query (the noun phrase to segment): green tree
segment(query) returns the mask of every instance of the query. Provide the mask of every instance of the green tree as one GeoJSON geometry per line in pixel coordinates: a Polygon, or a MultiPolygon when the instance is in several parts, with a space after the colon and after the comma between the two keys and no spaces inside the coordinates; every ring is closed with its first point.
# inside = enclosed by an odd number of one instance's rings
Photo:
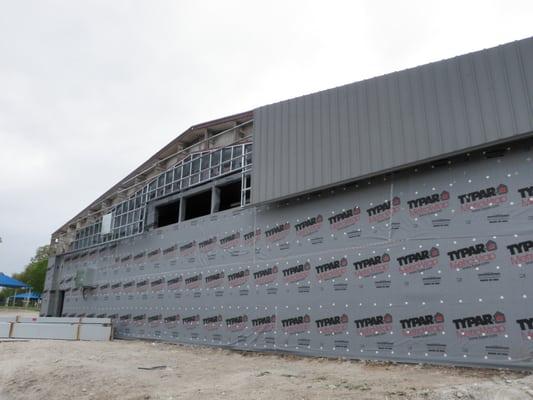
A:
{"type": "MultiPolygon", "coordinates": [[[[29,285],[34,292],[41,293],[44,289],[44,285],[49,254],[50,250],[48,245],[37,248],[35,255],[31,258],[30,262],[21,273],[12,274],[12,277],[29,285]]],[[[5,301],[5,298],[14,294],[14,289],[5,289],[0,292],[0,301],[5,301]]]]}

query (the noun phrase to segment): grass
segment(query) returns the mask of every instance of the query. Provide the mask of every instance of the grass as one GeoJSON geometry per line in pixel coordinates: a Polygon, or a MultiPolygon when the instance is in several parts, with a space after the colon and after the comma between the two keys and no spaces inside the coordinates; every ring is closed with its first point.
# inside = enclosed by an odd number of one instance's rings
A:
{"type": "Polygon", "coordinates": [[[0,310],[3,311],[8,311],[12,310],[14,311],[19,310],[38,311],[39,311],[39,308],[38,307],[30,306],[26,307],[20,306],[6,306],[0,305],[0,310]]]}

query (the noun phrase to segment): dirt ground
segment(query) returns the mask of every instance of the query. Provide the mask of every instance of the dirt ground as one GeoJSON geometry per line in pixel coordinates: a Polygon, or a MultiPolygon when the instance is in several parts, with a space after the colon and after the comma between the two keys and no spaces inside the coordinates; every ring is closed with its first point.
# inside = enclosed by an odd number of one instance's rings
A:
{"type": "Polygon", "coordinates": [[[214,399],[274,399],[279,400],[324,399],[435,399],[439,400],[460,399],[533,399],[533,376],[517,372],[398,364],[334,360],[229,351],[225,350],[139,341],[90,342],[35,341],[0,341],[0,400],[36,399],[214,399]]]}

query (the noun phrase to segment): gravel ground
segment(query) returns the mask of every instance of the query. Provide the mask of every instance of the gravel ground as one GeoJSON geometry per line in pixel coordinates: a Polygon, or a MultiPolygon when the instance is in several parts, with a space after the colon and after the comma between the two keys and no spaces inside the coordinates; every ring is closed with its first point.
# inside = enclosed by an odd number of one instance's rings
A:
{"type": "Polygon", "coordinates": [[[497,400],[516,399],[533,399],[533,376],[517,372],[477,369],[337,360],[238,352],[226,350],[141,341],[81,342],[32,340],[15,342],[0,341],[0,400],[38,399],[196,399],[273,399],[280,400],[321,399],[434,399],[438,400],[461,399],[497,400]]]}

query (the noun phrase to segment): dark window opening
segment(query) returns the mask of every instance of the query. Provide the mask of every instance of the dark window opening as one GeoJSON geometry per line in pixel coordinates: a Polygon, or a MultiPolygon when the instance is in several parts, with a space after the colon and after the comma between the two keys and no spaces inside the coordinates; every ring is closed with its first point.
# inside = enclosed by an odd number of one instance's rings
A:
{"type": "Polygon", "coordinates": [[[207,191],[186,198],[185,207],[185,215],[184,219],[187,220],[210,214],[211,210],[211,191],[207,191]]]}
{"type": "Polygon", "coordinates": [[[241,180],[219,187],[220,193],[220,198],[219,211],[223,211],[232,208],[241,206],[241,180]]]}
{"type": "Polygon", "coordinates": [[[162,205],[155,208],[156,217],[155,220],[156,224],[155,226],[156,228],[165,226],[177,223],[179,220],[179,204],[180,204],[179,200],[173,202],[162,205]]]}

